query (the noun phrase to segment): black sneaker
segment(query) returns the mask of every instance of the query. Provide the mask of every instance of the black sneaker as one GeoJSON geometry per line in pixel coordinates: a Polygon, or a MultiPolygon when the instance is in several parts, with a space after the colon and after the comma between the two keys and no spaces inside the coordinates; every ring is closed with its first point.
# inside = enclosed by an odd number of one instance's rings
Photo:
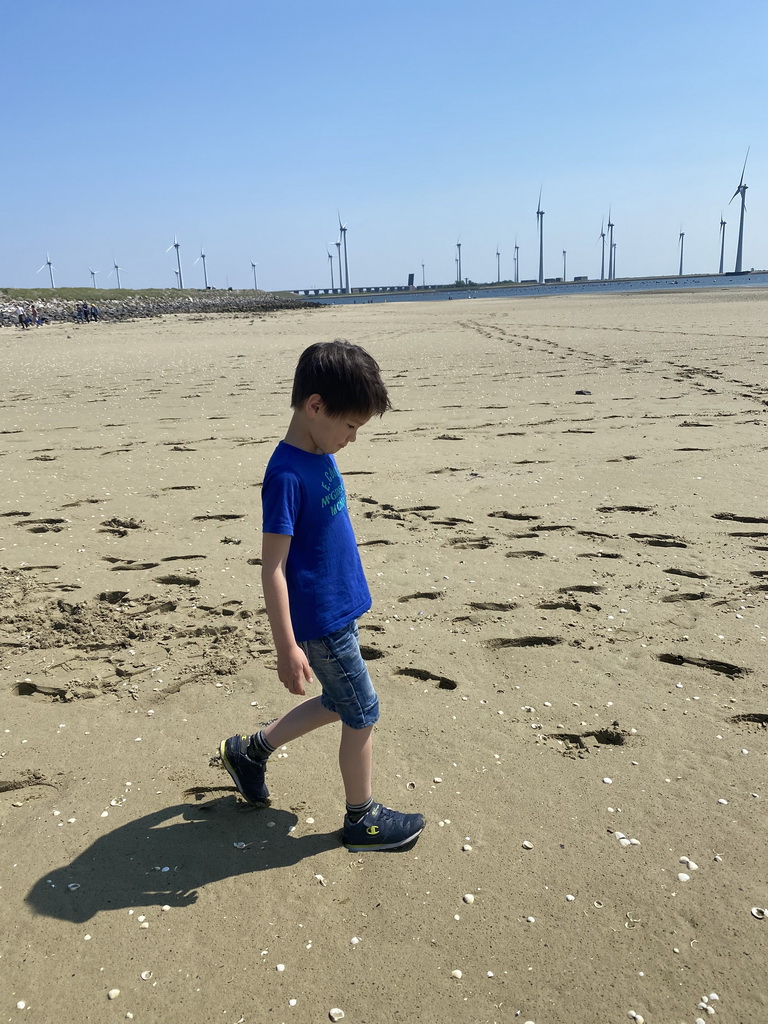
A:
{"type": "Polygon", "coordinates": [[[267,760],[255,760],[249,757],[246,752],[250,739],[249,735],[237,735],[222,741],[220,745],[220,752],[223,764],[233,780],[239,793],[248,803],[255,804],[265,803],[269,797],[269,791],[265,783],[265,776],[267,760]]]}
{"type": "Polygon", "coordinates": [[[378,803],[374,803],[369,811],[357,822],[351,822],[348,815],[345,816],[341,839],[344,846],[352,852],[374,851],[391,849],[403,846],[416,839],[425,828],[425,818],[420,814],[406,814],[392,810],[378,803]]]}

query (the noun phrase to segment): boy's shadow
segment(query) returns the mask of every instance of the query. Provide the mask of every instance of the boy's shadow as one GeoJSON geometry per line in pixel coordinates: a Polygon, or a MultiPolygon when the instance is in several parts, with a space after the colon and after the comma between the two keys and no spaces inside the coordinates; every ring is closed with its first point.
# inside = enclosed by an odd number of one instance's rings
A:
{"type": "Polygon", "coordinates": [[[181,908],[195,903],[200,887],[229,877],[293,865],[306,858],[340,847],[338,832],[293,838],[288,830],[298,822],[294,813],[268,807],[251,809],[235,803],[235,799],[224,799],[197,806],[186,803],[174,805],[128,823],[101,837],[70,863],[47,872],[33,885],[25,900],[35,913],[81,924],[101,911],[167,905],[181,908]],[[245,848],[236,848],[234,843],[245,843],[245,848]]]}

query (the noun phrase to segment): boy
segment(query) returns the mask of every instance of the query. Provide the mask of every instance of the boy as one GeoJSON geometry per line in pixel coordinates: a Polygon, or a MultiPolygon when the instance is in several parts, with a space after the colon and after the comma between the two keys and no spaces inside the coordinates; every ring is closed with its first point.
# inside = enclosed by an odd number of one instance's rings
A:
{"type": "Polygon", "coordinates": [[[291,399],[293,413],[287,433],[269,460],[262,488],[263,523],[262,580],[266,606],[278,659],[278,677],[290,693],[305,697],[305,683],[313,683],[313,671],[323,689],[256,734],[234,736],[220,743],[222,761],[244,799],[253,804],[265,802],[269,796],[264,780],[267,759],[275,749],[317,728],[341,721],[339,764],[347,800],[341,840],[350,851],[393,849],[414,841],[426,825],[422,815],[399,813],[372,801],[372,729],[379,716],[379,703],[360,651],[356,619],[372,606],[347,507],[345,490],[334,457],[375,414],[381,416],[391,405],[376,362],[364,349],[345,340],[312,344],[298,359],[291,399]]]}

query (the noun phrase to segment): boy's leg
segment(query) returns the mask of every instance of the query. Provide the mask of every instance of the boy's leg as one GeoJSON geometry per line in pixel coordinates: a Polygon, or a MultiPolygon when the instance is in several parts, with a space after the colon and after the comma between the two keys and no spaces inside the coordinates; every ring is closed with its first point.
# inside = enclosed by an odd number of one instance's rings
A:
{"type": "Polygon", "coordinates": [[[280,718],[262,730],[263,737],[271,747],[275,749],[316,729],[339,720],[338,714],[325,708],[321,702],[321,697],[317,696],[309,699],[294,707],[280,718]]]}
{"type": "Polygon", "coordinates": [[[256,735],[237,735],[221,742],[220,751],[223,764],[229,773],[241,795],[250,803],[263,803],[268,800],[269,792],[265,782],[266,763],[270,753],[275,749],[315,729],[339,720],[339,716],[322,705],[320,696],[302,702],[256,735]]]}
{"type": "Polygon", "coordinates": [[[372,797],[372,726],[358,730],[342,723],[342,732],[339,753],[339,764],[344,786],[347,807],[359,807],[370,802],[372,797]]]}

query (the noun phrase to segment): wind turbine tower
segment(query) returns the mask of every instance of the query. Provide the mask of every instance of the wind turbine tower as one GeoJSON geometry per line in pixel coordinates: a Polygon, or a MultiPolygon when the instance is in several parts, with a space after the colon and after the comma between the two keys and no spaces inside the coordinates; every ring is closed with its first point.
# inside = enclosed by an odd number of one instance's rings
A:
{"type": "Polygon", "coordinates": [[[462,283],[462,277],[461,254],[461,242],[457,241],[456,245],[457,253],[456,263],[457,267],[457,283],[460,284],[462,283]]]}
{"type": "Polygon", "coordinates": [[[258,264],[251,260],[251,266],[253,277],[254,286],[254,290],[256,291],[258,290],[256,268],[258,264]]]}
{"type": "Polygon", "coordinates": [[[543,224],[544,212],[541,208],[541,188],[540,192],[536,215],[537,221],[537,230],[539,237],[539,259],[538,280],[539,284],[544,282],[544,267],[543,244],[543,224]]]}
{"type": "Polygon", "coordinates": [[[339,284],[339,291],[343,290],[343,281],[341,261],[341,241],[340,239],[334,243],[337,249],[338,268],[339,284]]]}
{"type": "Polygon", "coordinates": [[[605,241],[606,237],[604,221],[601,224],[601,231],[599,237],[601,241],[601,280],[605,280],[605,241]]]}
{"type": "Polygon", "coordinates": [[[515,237],[514,252],[514,282],[519,284],[519,246],[517,242],[517,237],[515,237]]]}
{"type": "Polygon", "coordinates": [[[567,281],[566,264],[567,251],[563,249],[562,253],[563,257],[563,282],[567,281]]]}
{"type": "Polygon", "coordinates": [[[741,202],[740,216],[735,271],[737,273],[742,273],[743,233],[745,209],[745,197],[748,186],[744,182],[744,175],[749,151],[748,147],[739,185],[734,193],[730,202],[740,194],[741,202]]]}
{"type": "Polygon", "coordinates": [[[195,260],[195,264],[200,261],[202,261],[203,270],[204,278],[204,282],[205,290],[208,290],[209,285],[208,284],[207,272],[206,263],[206,255],[201,246],[200,256],[195,260]]]}
{"type": "Polygon", "coordinates": [[[612,281],[615,277],[615,272],[614,255],[615,251],[613,239],[613,231],[615,226],[611,219],[611,210],[609,206],[608,232],[609,242],[609,266],[608,279],[612,281]]]}
{"type": "Polygon", "coordinates": [[[496,256],[497,266],[497,283],[500,283],[500,252],[497,244],[496,256]]]}
{"type": "Polygon", "coordinates": [[[38,269],[37,273],[40,273],[47,265],[48,269],[50,278],[50,286],[53,290],[55,287],[53,272],[54,269],[51,262],[49,254],[47,252],[46,257],[46,262],[38,269]]]}
{"type": "Polygon", "coordinates": [[[176,250],[177,267],[178,273],[178,279],[177,283],[179,288],[183,290],[183,279],[180,258],[180,243],[178,243],[176,235],[174,235],[174,241],[165,252],[169,252],[172,247],[176,250]]]}
{"type": "Polygon", "coordinates": [[[422,287],[425,287],[425,264],[422,260],[421,266],[422,270],[422,287]]]}
{"type": "Polygon", "coordinates": [[[326,250],[329,262],[330,271],[331,289],[332,293],[334,290],[334,282],[333,259],[333,255],[326,245],[326,250]]]}
{"type": "Polygon", "coordinates": [[[100,272],[96,271],[94,271],[89,266],[89,272],[91,276],[92,280],[92,286],[94,289],[97,287],[96,282],[96,274],[100,272]]]}
{"type": "Polygon", "coordinates": [[[719,274],[723,275],[724,261],[725,232],[726,222],[722,216],[722,212],[721,210],[720,233],[720,251],[719,274]]]}
{"type": "Polygon", "coordinates": [[[113,272],[116,274],[117,288],[121,290],[120,273],[120,269],[116,261],[113,258],[113,272]]]}
{"type": "Polygon", "coordinates": [[[681,230],[679,236],[680,259],[679,270],[679,276],[683,276],[683,267],[684,247],[684,243],[685,233],[681,230]]]}
{"type": "Polygon", "coordinates": [[[346,294],[350,294],[350,290],[348,268],[347,241],[346,239],[347,225],[343,224],[339,215],[339,229],[344,251],[344,285],[343,289],[346,294]]]}

